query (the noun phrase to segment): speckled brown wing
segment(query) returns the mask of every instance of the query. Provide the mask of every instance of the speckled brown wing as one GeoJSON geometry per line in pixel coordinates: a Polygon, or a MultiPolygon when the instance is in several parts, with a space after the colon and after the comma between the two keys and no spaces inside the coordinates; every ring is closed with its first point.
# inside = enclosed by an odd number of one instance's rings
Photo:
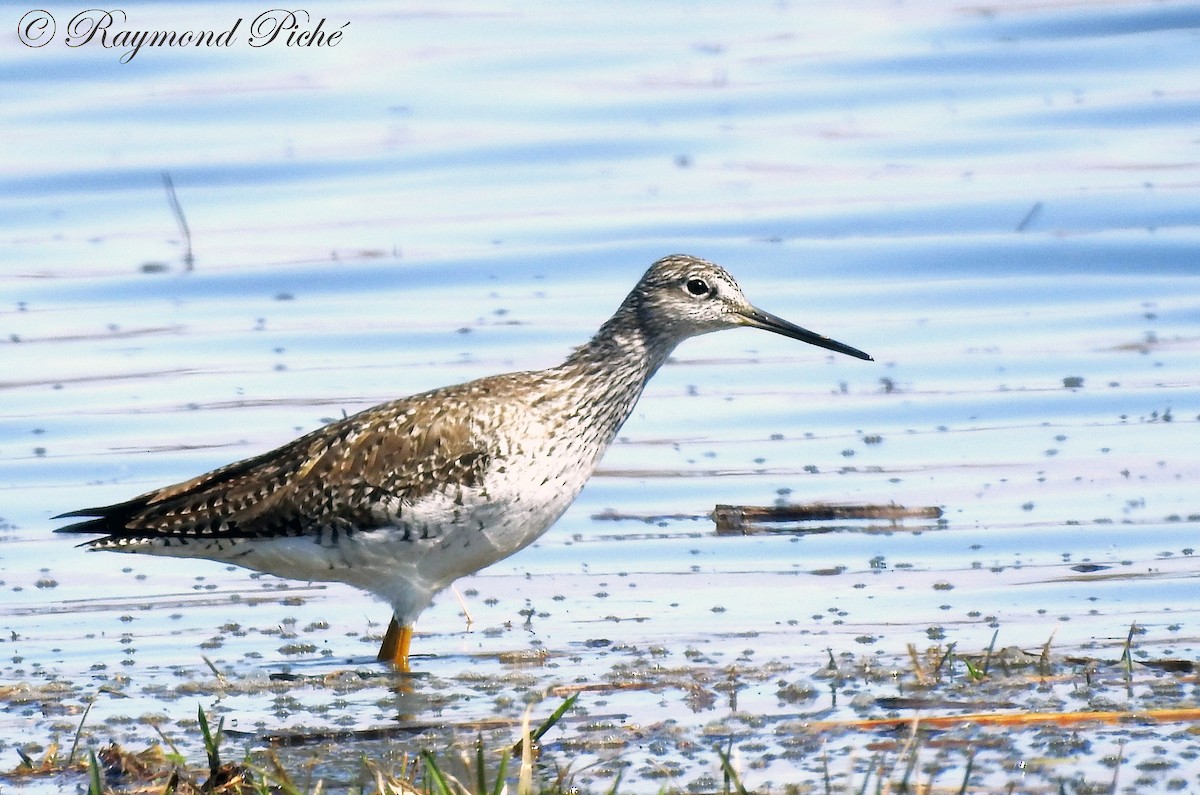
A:
{"type": "Polygon", "coordinates": [[[491,456],[471,435],[469,416],[447,412],[435,401],[415,402],[413,398],[382,405],[325,426],[268,453],[233,463],[179,484],[152,491],[125,502],[66,513],[61,517],[95,517],[57,530],[66,533],[100,533],[106,536],[87,543],[95,547],[112,547],[168,538],[262,538],[369,529],[395,520],[395,512],[439,488],[455,489],[479,484],[491,456]]]}

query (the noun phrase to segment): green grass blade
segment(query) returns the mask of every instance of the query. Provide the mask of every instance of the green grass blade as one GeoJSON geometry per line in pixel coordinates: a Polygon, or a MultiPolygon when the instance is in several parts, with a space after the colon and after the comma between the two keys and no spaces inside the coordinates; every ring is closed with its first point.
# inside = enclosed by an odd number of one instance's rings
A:
{"type": "Polygon", "coordinates": [[[484,743],[481,731],[477,734],[475,759],[476,769],[476,793],[479,795],[485,795],[488,791],[486,780],[484,743]]]}
{"type": "Polygon", "coordinates": [[[437,764],[434,755],[428,751],[421,751],[421,757],[425,764],[426,773],[427,777],[432,785],[431,790],[438,795],[454,795],[452,788],[437,764]]]}
{"type": "Polygon", "coordinates": [[[618,790],[624,771],[620,769],[618,769],[617,773],[612,786],[608,791],[607,795],[617,795],[618,790]]]}
{"type": "MultiPolygon", "coordinates": [[[[502,795],[506,787],[506,779],[509,762],[511,757],[511,751],[506,747],[501,753],[500,762],[492,790],[492,795],[502,795]]],[[[484,795],[485,791],[481,791],[478,795],[484,795]]]]}
{"type": "Polygon", "coordinates": [[[94,696],[89,700],[77,727],[67,761],[67,766],[72,766],[84,726],[95,700],[94,696]]]}
{"type": "Polygon", "coordinates": [[[565,700],[539,727],[531,736],[533,741],[537,741],[552,728],[563,716],[568,711],[572,708],[578,699],[579,693],[574,693],[565,700]]]}
{"type": "Polygon", "coordinates": [[[89,751],[89,780],[88,795],[103,795],[103,786],[100,766],[94,751],[89,751]]]}
{"type": "Polygon", "coordinates": [[[210,771],[210,777],[215,777],[221,766],[219,754],[219,745],[220,729],[223,724],[223,719],[219,725],[216,738],[212,733],[202,706],[198,708],[198,718],[210,771]]]}

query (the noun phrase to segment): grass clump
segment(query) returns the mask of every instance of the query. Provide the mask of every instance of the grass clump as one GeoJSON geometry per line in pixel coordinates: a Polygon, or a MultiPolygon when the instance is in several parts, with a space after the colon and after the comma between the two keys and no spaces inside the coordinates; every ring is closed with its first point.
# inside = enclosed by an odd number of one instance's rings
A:
{"type": "MultiPolygon", "coordinates": [[[[256,764],[249,756],[240,763],[223,760],[224,718],[213,727],[202,707],[197,717],[207,765],[191,770],[178,754],[167,754],[157,745],[140,753],[130,753],[114,743],[98,750],[88,750],[87,759],[75,763],[74,752],[64,760],[56,744],[50,746],[39,761],[19,749],[20,763],[9,775],[24,778],[83,774],[87,779],[78,786],[90,795],[113,795],[117,793],[140,793],[168,795],[320,795],[326,790],[323,780],[298,784],[270,750],[266,752],[265,764],[256,764]]],[[[515,744],[489,748],[479,733],[472,755],[421,750],[410,758],[406,755],[398,773],[385,772],[378,765],[363,759],[364,783],[347,791],[364,795],[500,795],[511,792],[523,795],[570,790],[561,771],[550,780],[543,780],[544,772],[537,763],[541,740],[575,704],[577,693],[564,700],[552,714],[531,731],[528,711],[521,725],[520,738],[515,744]],[[515,768],[516,782],[510,780],[515,768]]]]}

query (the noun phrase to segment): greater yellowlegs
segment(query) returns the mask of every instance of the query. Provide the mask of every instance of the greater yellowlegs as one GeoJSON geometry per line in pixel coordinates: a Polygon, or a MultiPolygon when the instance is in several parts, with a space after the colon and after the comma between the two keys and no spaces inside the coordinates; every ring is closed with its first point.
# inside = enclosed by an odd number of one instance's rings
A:
{"type": "Polygon", "coordinates": [[[520,550],[539,538],[573,502],[637,401],[646,384],[681,341],[700,334],[742,326],[762,329],[868,361],[869,355],[753,307],[724,268],[696,257],[677,255],[656,261],[594,337],[554,368],[497,375],[388,402],[331,423],[274,450],[113,505],[73,511],[62,517],[94,517],[56,532],[105,534],[84,544],[92,549],[210,559],[297,580],[344,582],[374,594],[390,604],[394,614],[378,656],[407,672],[414,621],[439,591],[456,581],[520,550]]]}

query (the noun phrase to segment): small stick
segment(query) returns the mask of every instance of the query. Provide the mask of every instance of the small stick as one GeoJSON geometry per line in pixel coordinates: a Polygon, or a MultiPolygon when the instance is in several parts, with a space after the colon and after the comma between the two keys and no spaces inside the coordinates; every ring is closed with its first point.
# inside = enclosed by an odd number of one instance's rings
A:
{"type": "Polygon", "coordinates": [[[194,269],[194,258],[190,230],[181,205],[178,199],[169,173],[164,171],[162,177],[167,193],[169,204],[178,222],[184,238],[185,246],[184,263],[188,272],[194,269]]]}
{"type": "Polygon", "coordinates": [[[209,657],[205,655],[201,655],[201,659],[216,677],[219,684],[224,687],[229,684],[227,679],[218,669],[209,657]]]}
{"type": "Polygon", "coordinates": [[[914,643],[908,643],[908,651],[914,672],[919,685],[924,686],[929,682],[920,660],[918,651],[914,643]]]}
{"type": "Polygon", "coordinates": [[[466,621],[466,629],[469,632],[474,622],[474,620],[463,597],[455,585],[451,584],[451,588],[459,603],[466,621]]]}
{"type": "Polygon", "coordinates": [[[1037,200],[1016,227],[1015,231],[1021,233],[1026,231],[1040,215],[1043,208],[1043,203],[1037,200]]]}
{"type": "Polygon", "coordinates": [[[1120,768],[1124,759],[1124,740],[1119,741],[1117,759],[1114,765],[1114,770],[1110,793],[1116,793],[1118,785],[1120,768]]]}

